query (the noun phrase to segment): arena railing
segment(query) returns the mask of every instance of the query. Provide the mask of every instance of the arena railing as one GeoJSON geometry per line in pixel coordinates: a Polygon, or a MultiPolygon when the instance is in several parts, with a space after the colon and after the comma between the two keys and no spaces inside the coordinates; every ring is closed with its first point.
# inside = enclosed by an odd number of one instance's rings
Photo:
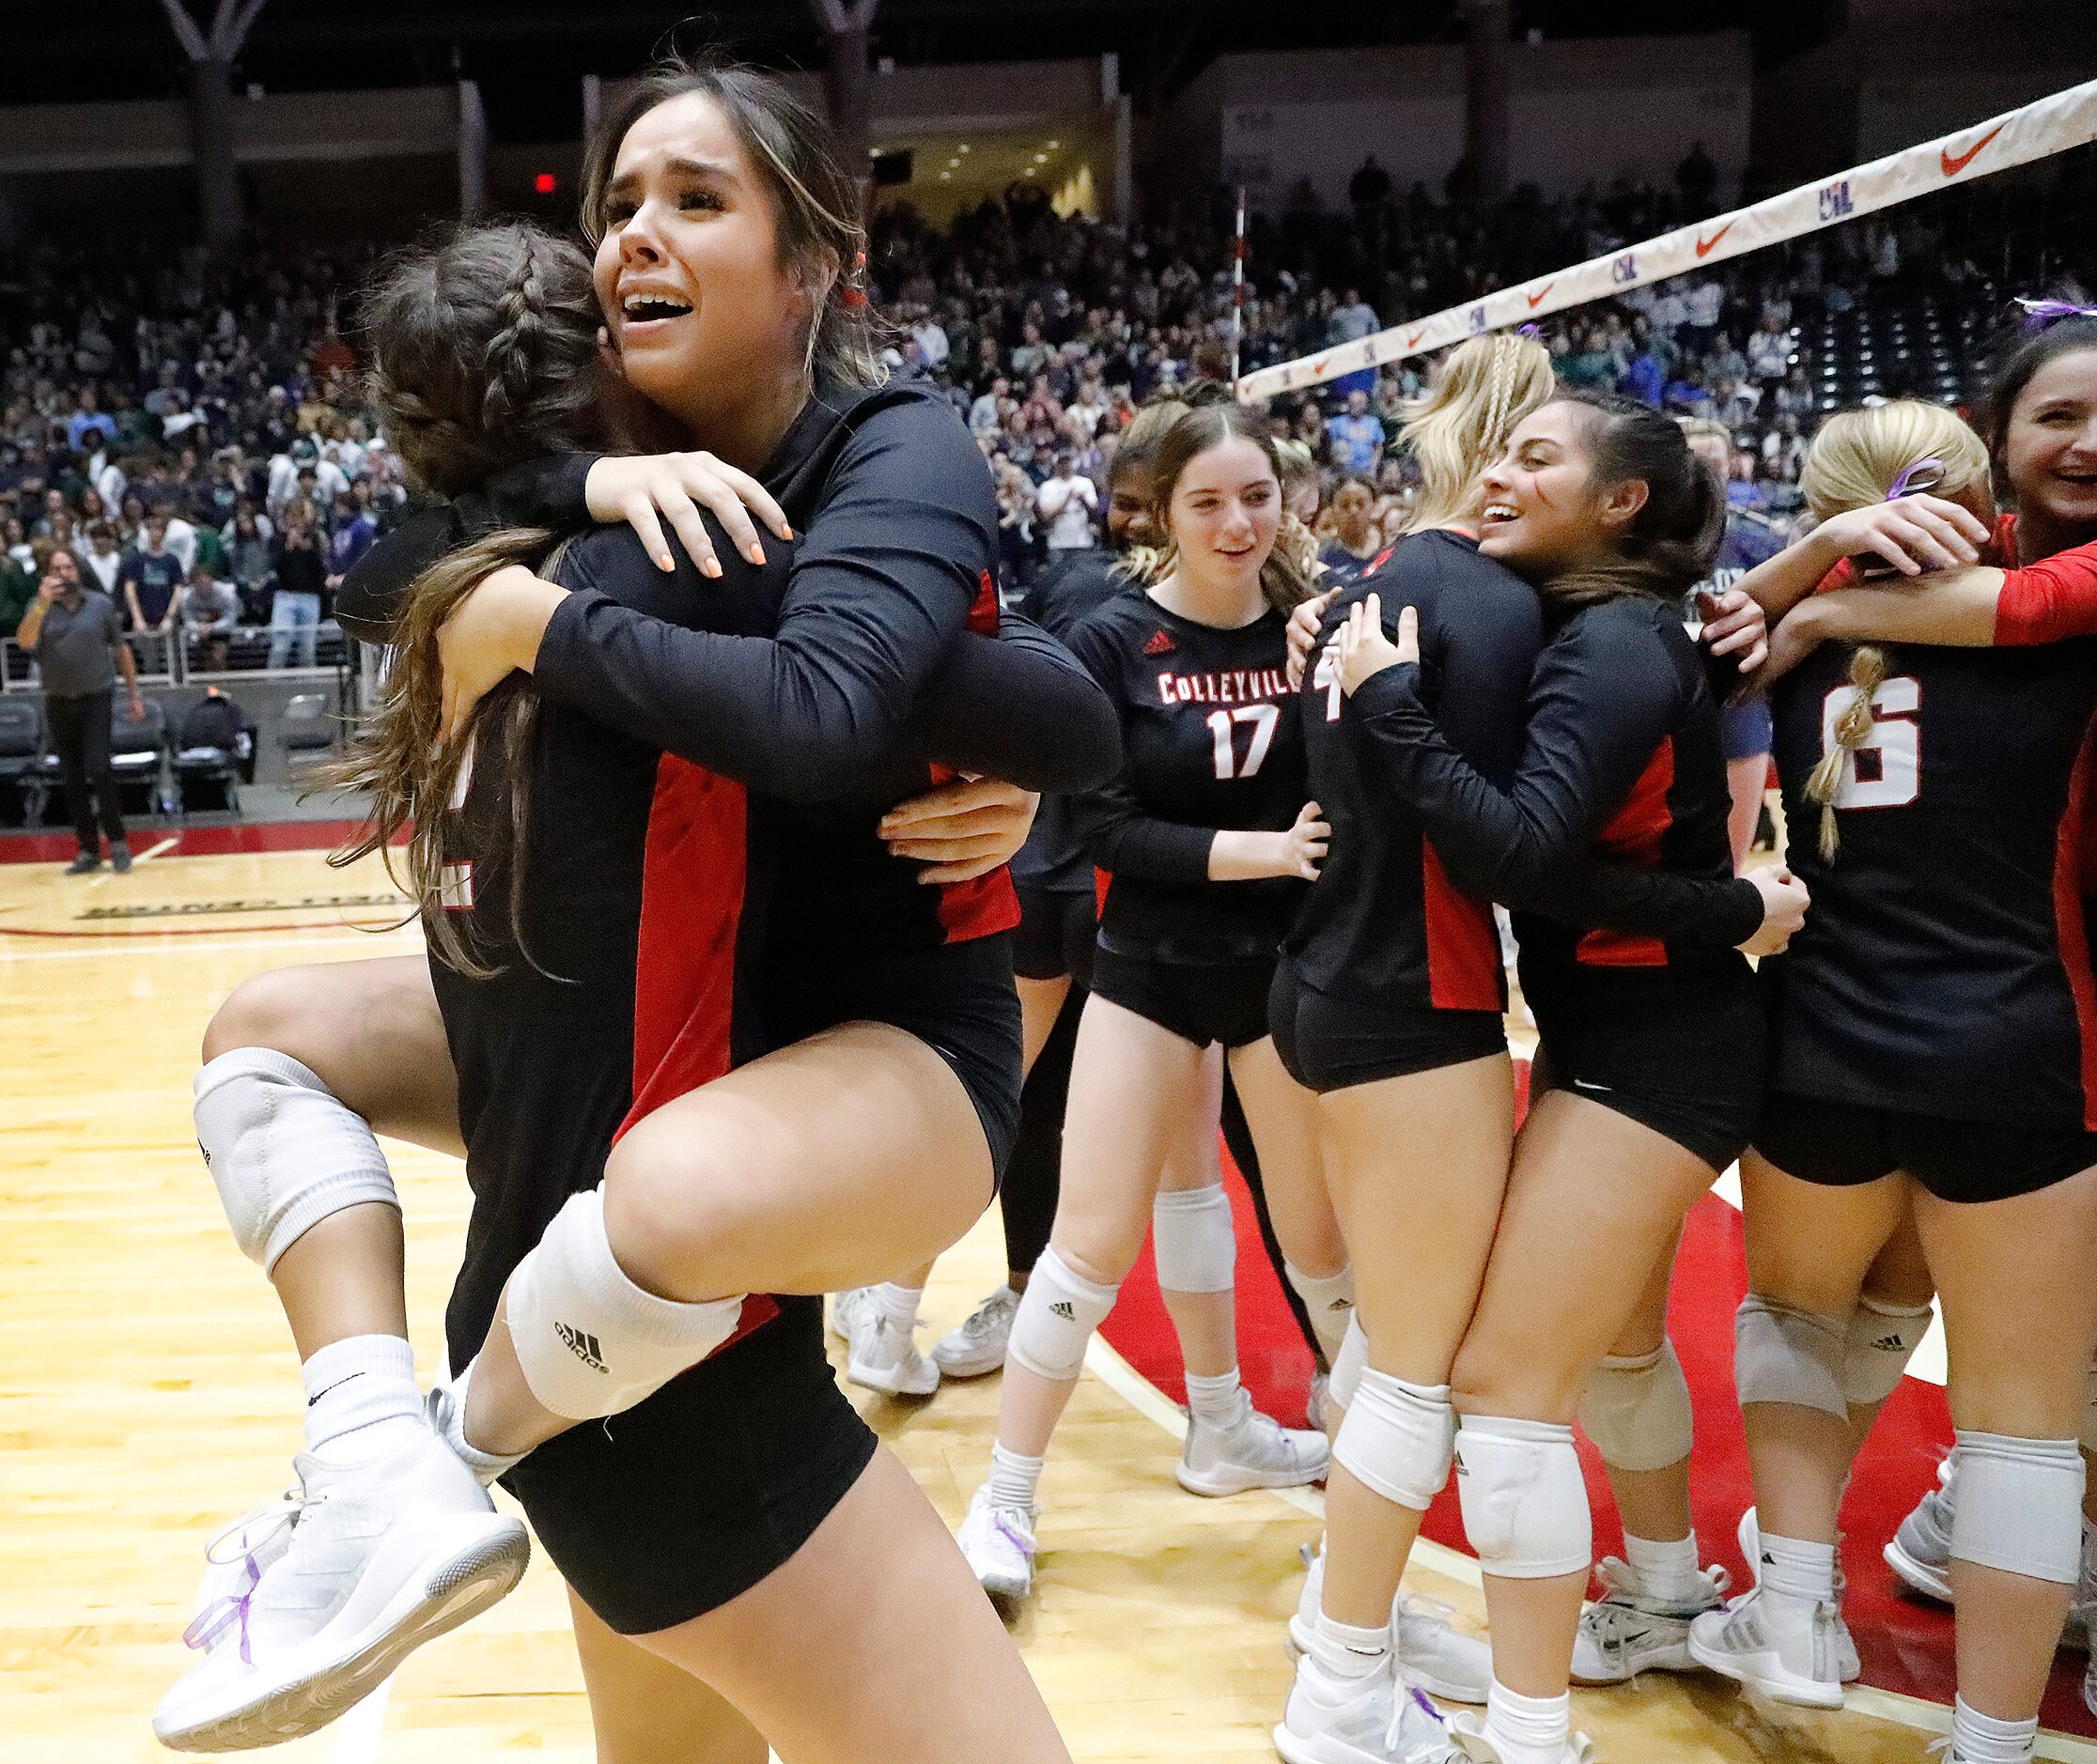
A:
{"type": "MultiPolygon", "coordinates": [[[[288,630],[266,626],[243,626],[218,637],[179,630],[164,633],[154,631],[128,633],[141,688],[234,683],[262,679],[292,680],[338,677],[345,660],[348,643],[338,626],[328,620],[317,626],[288,630]],[[310,638],[313,657],[310,666],[300,660],[303,640],[310,638]],[[222,641],[226,646],[222,659],[215,647],[222,641]],[[272,656],[282,654],[282,665],[272,666],[272,656]]],[[[41,689],[32,658],[10,638],[0,641],[0,692],[23,692],[41,689]]]]}
{"type": "Polygon", "coordinates": [[[1445,348],[1467,339],[1714,266],[1735,256],[1841,224],[1895,205],[2097,141],[2097,81],[2090,81],[1980,123],[1785,193],[1420,318],[1406,320],[1361,339],[1245,374],[1235,382],[1237,396],[1248,403],[1445,348]]]}

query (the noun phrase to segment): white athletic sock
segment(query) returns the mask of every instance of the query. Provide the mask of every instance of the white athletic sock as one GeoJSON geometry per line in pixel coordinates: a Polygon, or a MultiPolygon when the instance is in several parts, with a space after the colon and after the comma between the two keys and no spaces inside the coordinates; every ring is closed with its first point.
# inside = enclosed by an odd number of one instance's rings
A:
{"type": "Polygon", "coordinates": [[[2038,1716],[2017,1722],[1991,1718],[1971,1709],[1963,1699],[1955,1696],[1951,1756],[1956,1764],[2027,1764],[2034,1758],[2038,1716]]]}
{"type": "Polygon", "coordinates": [[[470,1468],[484,1487],[490,1486],[527,1454],[505,1455],[485,1450],[465,1439],[464,1429],[470,1382],[477,1360],[477,1355],[455,1380],[433,1392],[429,1411],[432,1426],[447,1446],[470,1468]]]}
{"type": "Polygon", "coordinates": [[[1657,1600],[1678,1603],[1697,1597],[1701,1587],[1697,1539],[1693,1531],[1681,1540],[1654,1540],[1624,1533],[1625,1558],[1637,1573],[1643,1589],[1657,1600]]]}
{"type": "Polygon", "coordinates": [[[423,1395],[416,1383],[410,1342],[388,1334],[351,1337],[322,1347],[302,1364],[302,1377],[307,1399],[303,1428],[308,1450],[327,1464],[345,1465],[373,1462],[399,1447],[411,1428],[427,1429],[423,1395]]]}
{"type": "Polygon", "coordinates": [[[1389,1662],[1390,1655],[1390,1631],[1388,1624],[1373,1628],[1351,1626],[1333,1619],[1321,1609],[1314,1623],[1310,1652],[1312,1660],[1331,1679],[1344,1684],[1371,1677],[1389,1662]]]}
{"type": "Polygon", "coordinates": [[[1836,1551],[1834,1544],[1790,1539],[1763,1530],[1760,1533],[1761,1563],[1760,1584],[1765,1590],[1796,1600],[1833,1603],[1836,1551]]]}
{"type": "Polygon", "coordinates": [[[1010,1451],[994,1441],[991,1452],[991,1473],[987,1484],[991,1502],[995,1506],[1030,1509],[1036,1506],[1038,1486],[1045,1463],[1045,1456],[1026,1456],[1010,1451]]]}
{"type": "Polygon", "coordinates": [[[1185,1380],[1189,1409],[1194,1418],[1215,1429],[1228,1429],[1238,1421],[1242,1412],[1240,1373],[1236,1367],[1225,1373],[1214,1377],[1188,1373],[1185,1380]]]}
{"type": "Polygon", "coordinates": [[[882,1319],[907,1335],[913,1332],[923,1293],[923,1288],[914,1289],[890,1282],[878,1284],[870,1289],[873,1302],[882,1319]]]}
{"type": "Polygon", "coordinates": [[[1489,1687],[1484,1734],[1495,1744],[1503,1764],[1561,1764],[1570,1735],[1570,1693],[1551,1697],[1531,1697],[1514,1693],[1494,1678],[1489,1687]]]}

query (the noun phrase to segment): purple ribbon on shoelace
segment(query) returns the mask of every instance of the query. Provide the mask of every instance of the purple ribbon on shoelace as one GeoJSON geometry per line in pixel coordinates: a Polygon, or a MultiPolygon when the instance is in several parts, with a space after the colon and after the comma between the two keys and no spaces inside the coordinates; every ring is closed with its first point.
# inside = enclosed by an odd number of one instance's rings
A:
{"type": "Polygon", "coordinates": [[[1031,1560],[1036,1552],[1033,1542],[1022,1537],[999,1515],[994,1512],[992,1519],[993,1527],[1021,1554],[1031,1560]]]}
{"type": "Polygon", "coordinates": [[[1893,482],[1885,499],[1889,502],[1929,487],[1941,481],[1946,469],[1944,460],[1932,455],[1915,461],[1905,468],[1893,482]],[[1918,482],[1925,473],[1929,474],[1926,481],[1918,482]]]}
{"type": "Polygon", "coordinates": [[[206,1650],[225,1632],[229,1625],[237,1621],[240,1628],[240,1656],[243,1664],[253,1665],[248,1626],[249,1606],[259,1583],[260,1571],[251,1548],[243,1554],[249,1583],[241,1595],[225,1595],[206,1606],[185,1629],[181,1640],[192,1649],[206,1650]]]}
{"type": "Polygon", "coordinates": [[[2059,300],[2036,300],[2025,297],[2014,297],[2014,303],[2024,308],[2023,327],[2028,331],[2038,331],[2062,319],[2073,317],[2097,317],[2097,305],[2086,305],[2059,300]]]}

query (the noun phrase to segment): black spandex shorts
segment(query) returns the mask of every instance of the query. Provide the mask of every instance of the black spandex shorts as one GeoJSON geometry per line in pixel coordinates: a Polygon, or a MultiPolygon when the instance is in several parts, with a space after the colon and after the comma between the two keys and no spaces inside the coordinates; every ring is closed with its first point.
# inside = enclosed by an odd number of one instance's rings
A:
{"type": "Polygon", "coordinates": [[[1303,983],[1285,960],[1276,967],[1269,996],[1268,1015],[1277,1049],[1286,1070],[1299,1084],[1321,1093],[1437,1069],[1507,1052],[1504,1023],[1500,1013],[1471,1010],[1390,1010],[1372,1001],[1332,998],[1303,983]]]}
{"type": "Polygon", "coordinates": [[[1100,946],[1094,952],[1090,985],[1093,995],[1127,1009],[1199,1047],[1217,1043],[1233,1049],[1259,1041],[1268,1035],[1267,995],[1275,962],[1270,958],[1211,965],[1126,955],[1100,946]]]}
{"type": "Polygon", "coordinates": [[[638,1635],[667,1629],[725,1603],[785,1563],[849,1491],[870,1460],[878,1441],[843,1395],[825,1355],[819,1299],[781,1299],[781,1314],[619,1416],[579,1425],[536,1448],[504,1478],[561,1574],[596,1614],[619,1634],[638,1635]]]}
{"type": "Polygon", "coordinates": [[[965,1088],[982,1122],[997,1174],[1002,1175],[1017,1129],[1023,1047],[1010,934],[999,934],[924,951],[911,951],[849,965],[812,954],[806,964],[771,970],[765,976],[765,1029],[769,1044],[784,1046],[840,1023],[862,1020],[893,1024],[924,1040],[948,1062],[965,1088]]]}
{"type": "Polygon", "coordinates": [[[1088,984],[1096,924],[1095,899],[1090,891],[1036,890],[1022,886],[1017,890],[1022,918],[1015,934],[1014,967],[1018,977],[1037,982],[1069,977],[1080,985],[1088,984]]]}
{"type": "Polygon", "coordinates": [[[1849,1103],[1772,1093],[1751,1139],[1755,1150],[1781,1172],[1829,1187],[1856,1185],[1904,1169],[1934,1196],[1949,1202],[1976,1203],[2004,1199],[2043,1189],[2097,1165],[2097,1134],[2075,1129],[2027,1128],[2007,1123],[1961,1121],[1849,1103]]]}
{"type": "Polygon", "coordinates": [[[1660,1134],[1722,1172],[1748,1144],[1763,1106],[1765,1087],[1766,1034],[1762,1003],[1744,963],[1736,978],[1671,984],[1664,976],[1583,976],[1560,991],[1524,976],[1525,994],[1538,1025],[1541,1047],[1532,1073],[1538,1088],[1561,1090],[1589,1098],[1660,1134]]]}

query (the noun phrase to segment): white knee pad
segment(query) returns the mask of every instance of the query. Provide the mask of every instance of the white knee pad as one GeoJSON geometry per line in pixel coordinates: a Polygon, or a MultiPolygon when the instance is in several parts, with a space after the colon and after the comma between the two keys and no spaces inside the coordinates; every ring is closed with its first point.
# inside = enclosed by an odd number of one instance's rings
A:
{"type": "Polygon", "coordinates": [[[1605,1356],[1591,1375],[1578,1406],[1578,1421],[1608,1465],[1634,1472],[1657,1471],[1689,1458],[1694,1441],[1693,1409],[1685,1377],[1670,1341],[1665,1340],[1660,1348],[1643,1356],[1605,1356]]]}
{"type": "Polygon", "coordinates": [[[1363,1367],[1331,1452],[1333,1459],[1368,1488],[1396,1505],[1424,1511],[1447,1480],[1452,1455],[1454,1418],[1448,1385],[1421,1386],[1367,1366],[1363,1367]]]}
{"type": "Polygon", "coordinates": [[[375,1200],[398,1209],[398,1199],[386,1161],[367,1123],[334,1096],[316,1075],[293,1059],[268,1049],[243,1047],[209,1061],[194,1079],[194,1120],[198,1141],[241,1249],[267,1270],[305,1231],[334,1212],[375,1200]]]}
{"type": "Polygon", "coordinates": [[[1043,1251],[1022,1293],[1008,1341],[1009,1358],[1039,1377],[1061,1382],[1075,1380],[1081,1369],[1085,1350],[1094,1333],[1111,1311],[1118,1294],[1118,1285],[1100,1285],[1075,1274],[1051,1246],[1043,1251]]]}
{"type": "Polygon", "coordinates": [[[1456,1431],[1454,1447],[1460,1503],[1467,1534],[1485,1572],[1506,1578],[1538,1579],[1586,1571],[1592,1559],[1592,1528],[1586,1489],[1570,1426],[1507,1418],[1466,1416],[1456,1431]]]}
{"type": "Polygon", "coordinates": [[[2079,1574],[2084,1469],[2076,1440],[2040,1440],[1957,1430],[1958,1478],[1950,1554],[1955,1558],[2043,1581],[2074,1586],[2079,1574]]]}
{"type": "Polygon", "coordinates": [[[2097,1366],[2091,1369],[2080,1431],[2080,1444],[2085,1452],[2097,1458],[2097,1366]]]}
{"type": "Polygon", "coordinates": [[[1284,1262],[1285,1278],[1303,1303],[1329,1366],[1336,1364],[1355,1311],[1355,1282],[1351,1265],[1343,1266],[1336,1274],[1323,1277],[1307,1275],[1291,1263],[1284,1262]]]}
{"type": "Polygon", "coordinates": [[[1368,1340],[1357,1315],[1351,1315],[1339,1349],[1331,1357],[1328,1389],[1329,1397],[1344,1408],[1353,1404],[1361,1375],[1368,1364],[1368,1340]]]}
{"type": "Polygon", "coordinates": [[[1153,1203],[1153,1242],[1158,1285],[1165,1291],[1193,1292],[1232,1291],[1235,1281],[1236,1242],[1231,1203],[1220,1182],[1193,1189],[1158,1192],[1153,1203]]]}
{"type": "Polygon", "coordinates": [[[1823,1318],[1748,1295],[1736,1311],[1735,1381],[1740,1404],[1784,1403],[1816,1410],[1846,1422],[1849,1403],[1842,1385],[1847,1346],[1843,1331],[1823,1318]]]}
{"type": "Polygon", "coordinates": [[[540,1405],[572,1421],[604,1417],[631,1407],[726,1342],[738,1324],[743,1296],[692,1303],[663,1299],[638,1287],[618,1265],[605,1232],[602,1187],[572,1196],[510,1277],[505,1309],[513,1346],[525,1381],[540,1405]]]}
{"type": "Polygon", "coordinates": [[[1896,1390],[1933,1318],[1932,1307],[1898,1307],[1864,1294],[1851,1321],[1845,1341],[1843,1390],[1849,1405],[1866,1407],[1886,1401],[1896,1390]]]}

